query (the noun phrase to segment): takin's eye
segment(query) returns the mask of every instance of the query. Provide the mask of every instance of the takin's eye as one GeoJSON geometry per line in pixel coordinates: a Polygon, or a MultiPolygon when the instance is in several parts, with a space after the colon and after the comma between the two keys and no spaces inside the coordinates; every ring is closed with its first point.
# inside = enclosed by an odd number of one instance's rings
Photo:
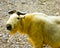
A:
{"type": "Polygon", "coordinates": [[[18,20],[21,18],[17,17],[18,20]]]}

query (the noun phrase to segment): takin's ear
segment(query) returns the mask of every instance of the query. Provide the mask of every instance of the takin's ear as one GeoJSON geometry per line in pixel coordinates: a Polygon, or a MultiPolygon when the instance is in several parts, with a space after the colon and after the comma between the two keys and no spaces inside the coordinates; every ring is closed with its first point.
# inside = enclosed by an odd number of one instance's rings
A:
{"type": "Polygon", "coordinates": [[[17,15],[25,15],[27,13],[17,12],[17,15]]]}
{"type": "Polygon", "coordinates": [[[13,10],[8,12],[10,14],[12,14],[16,12],[16,10],[13,10]]]}

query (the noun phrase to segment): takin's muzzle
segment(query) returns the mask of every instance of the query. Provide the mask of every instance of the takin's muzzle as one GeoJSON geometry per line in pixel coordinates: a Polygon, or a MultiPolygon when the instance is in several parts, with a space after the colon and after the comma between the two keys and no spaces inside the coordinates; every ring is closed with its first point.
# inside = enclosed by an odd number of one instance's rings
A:
{"type": "Polygon", "coordinates": [[[6,25],[7,30],[11,30],[12,28],[13,27],[9,24],[6,25]]]}

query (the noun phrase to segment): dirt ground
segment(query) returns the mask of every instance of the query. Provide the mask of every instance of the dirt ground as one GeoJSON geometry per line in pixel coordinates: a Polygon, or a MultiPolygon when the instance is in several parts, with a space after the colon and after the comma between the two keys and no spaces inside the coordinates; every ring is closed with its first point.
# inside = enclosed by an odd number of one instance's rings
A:
{"type": "MultiPolygon", "coordinates": [[[[18,33],[17,33],[13,36],[10,38],[9,31],[7,31],[6,27],[6,23],[9,17],[8,11],[13,10],[17,10],[23,12],[29,13],[36,12],[40,12],[44,13],[48,15],[51,15],[60,16],[60,0],[0,0],[0,48],[32,48],[31,44],[28,42],[27,37],[26,35],[21,35],[18,33]]],[[[51,47],[47,47],[47,46],[44,48],[49,48],[51,47]]]]}

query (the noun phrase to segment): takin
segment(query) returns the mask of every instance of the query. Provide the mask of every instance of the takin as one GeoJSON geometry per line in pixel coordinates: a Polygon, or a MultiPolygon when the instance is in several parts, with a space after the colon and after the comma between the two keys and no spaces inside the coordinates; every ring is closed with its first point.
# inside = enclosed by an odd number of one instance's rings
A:
{"type": "Polygon", "coordinates": [[[29,39],[28,39],[30,43],[35,47],[33,48],[44,48],[42,46],[44,45],[42,44],[47,44],[51,46],[53,48],[59,48],[60,46],[60,16],[49,16],[42,13],[29,13],[25,14],[27,13],[22,13],[15,10],[8,12],[10,15],[10,17],[6,24],[7,31],[8,30],[9,30],[11,35],[16,34],[14,33],[18,32],[22,34],[26,34],[27,35],[29,39]]]}

